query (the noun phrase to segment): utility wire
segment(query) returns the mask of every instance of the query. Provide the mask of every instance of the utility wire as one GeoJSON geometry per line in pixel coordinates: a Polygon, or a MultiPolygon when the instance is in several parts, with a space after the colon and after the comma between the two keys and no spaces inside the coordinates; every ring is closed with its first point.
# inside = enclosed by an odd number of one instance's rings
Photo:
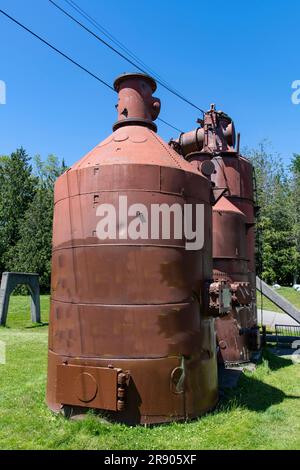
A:
{"type": "Polygon", "coordinates": [[[70,0],[64,0],[67,4],[83,17],[105,36],[113,43],[117,46],[124,52],[129,55],[132,59],[136,61],[147,70],[155,77],[159,78],[165,84],[174,90],[179,93],[178,91],[172,87],[159,75],[155,72],[140,59],[131,51],[123,44],[116,38],[105,28],[97,21],[93,18],[85,11],[74,1],[70,0]]]}
{"type": "MultiPolygon", "coordinates": [[[[49,0],[49,2],[69,18],[102,43],[122,58],[142,72],[147,73],[145,69],[141,67],[132,60],[127,57],[122,53],[115,48],[106,41],[84,25],[84,24],[79,21],[69,13],[57,4],[52,0],[49,0]]],[[[158,83],[164,88],[171,93],[176,96],[180,99],[201,112],[202,114],[206,113],[202,109],[180,94],[158,79],[156,79],[157,83],[158,83]]]]}
{"type": "Polygon", "coordinates": [[[29,33],[33,36],[38,39],[63,57],[75,65],[79,68],[87,73],[94,78],[113,91],[115,91],[113,87],[96,75],[84,67],[67,55],[61,51],[44,39],[38,35],[21,23],[12,17],[0,8],[0,13],[1,13],[9,19],[29,33]]]}
{"type": "Polygon", "coordinates": [[[157,78],[167,86],[180,95],[180,92],[173,87],[164,80],[160,75],[155,72],[140,59],[131,51],[123,44],[117,39],[105,28],[97,21],[93,18],[85,11],[73,0],[64,0],[67,4],[83,17],[116,45],[127,54],[134,60],[140,64],[144,69],[149,71],[153,77],[157,78]]]}
{"type": "Polygon", "coordinates": [[[84,24],[79,21],[65,10],[57,4],[52,0],[49,0],[49,2],[78,25],[101,42],[110,49],[121,57],[139,70],[144,73],[146,73],[145,70],[136,65],[136,64],[125,56],[112,46],[110,44],[84,25],[84,24]]]}
{"type": "Polygon", "coordinates": [[[184,133],[185,132],[180,129],[172,125],[166,121],[159,117],[156,119],[168,126],[172,128],[180,133],[184,133]]]}
{"type": "MultiPolygon", "coordinates": [[[[95,79],[102,84],[114,92],[115,92],[114,88],[101,78],[97,75],[93,73],[83,66],[66,54],[38,35],[17,20],[1,9],[0,8],[0,13],[2,14],[16,24],[46,45],[63,57],[95,79]]],[[[158,118],[159,121],[172,128],[181,132],[178,128],[160,118],[158,118]]]]}

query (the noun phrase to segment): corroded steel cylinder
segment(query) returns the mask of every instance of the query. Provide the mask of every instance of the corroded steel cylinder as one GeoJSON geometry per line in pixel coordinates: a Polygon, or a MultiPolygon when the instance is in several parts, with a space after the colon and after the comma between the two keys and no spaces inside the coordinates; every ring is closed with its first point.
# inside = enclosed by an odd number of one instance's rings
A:
{"type": "Polygon", "coordinates": [[[249,279],[245,222],[246,218],[242,212],[226,198],[222,197],[213,208],[213,249],[214,271],[214,279],[219,280],[223,279],[230,283],[230,285],[241,291],[242,289],[242,295],[237,300],[237,305],[233,304],[230,314],[217,319],[216,322],[216,331],[219,348],[219,357],[222,362],[244,362],[250,360],[250,353],[247,335],[245,333],[252,325],[251,306],[249,300],[251,301],[251,293],[249,283],[249,279]],[[247,298],[243,299],[245,293],[247,294],[247,298]]]}
{"type": "Polygon", "coordinates": [[[223,272],[230,273],[231,281],[248,281],[248,265],[246,239],[245,221],[246,217],[240,210],[224,197],[222,197],[213,208],[213,247],[214,269],[223,272]]]}
{"type": "Polygon", "coordinates": [[[256,324],[256,297],[255,264],[255,213],[253,187],[253,168],[251,162],[247,159],[239,155],[235,152],[228,152],[214,158],[215,163],[216,173],[211,177],[216,186],[227,189],[226,198],[241,211],[245,215],[246,243],[247,249],[246,256],[248,260],[248,277],[251,284],[252,296],[252,308],[253,324],[256,324]]]}
{"type": "Polygon", "coordinates": [[[181,134],[176,141],[171,142],[171,146],[196,168],[211,174],[211,179],[214,185],[214,194],[216,202],[213,209],[213,257],[214,281],[226,281],[232,284],[233,299],[231,313],[223,316],[216,321],[217,338],[220,349],[219,358],[221,362],[241,362],[249,360],[251,351],[256,348],[259,343],[259,332],[257,328],[255,265],[255,222],[253,188],[253,169],[251,163],[235,150],[235,132],[233,123],[229,116],[220,111],[216,111],[213,104],[210,110],[204,115],[204,119],[199,121],[202,127],[194,131],[181,134]],[[209,163],[214,165],[214,171],[210,170],[209,163]]]}
{"type": "Polygon", "coordinates": [[[205,298],[207,284],[212,278],[212,231],[211,182],[167,145],[155,132],[154,118],[158,116],[159,100],[151,98],[156,84],[148,75],[128,74],[117,79],[115,86],[120,95],[118,108],[119,118],[113,133],[58,179],[55,188],[51,306],[49,338],[49,358],[47,400],[52,411],[69,408],[78,413],[88,408],[108,411],[115,420],[130,423],[157,423],[196,417],[213,408],[218,400],[215,333],[213,318],[209,316],[205,298]],[[175,237],[174,222],[171,215],[170,237],[164,237],[161,229],[156,236],[145,237],[145,225],[151,234],[152,220],[150,216],[153,205],[170,207],[176,204],[184,210],[185,204],[190,204],[193,212],[198,204],[203,208],[204,245],[196,249],[187,251],[185,236],[175,237]],[[116,238],[99,238],[99,215],[102,209],[115,206],[116,238]],[[143,235],[134,239],[129,234],[128,222],[138,225],[143,235]],[[128,209],[124,218],[124,202],[128,209]]]}
{"type": "Polygon", "coordinates": [[[217,187],[226,189],[226,196],[224,200],[244,216],[239,222],[232,219],[231,224],[224,224],[226,217],[222,217],[222,223],[217,210],[218,203],[214,208],[213,214],[214,238],[213,256],[214,260],[214,278],[219,279],[219,274],[225,271],[232,281],[239,283],[248,283],[250,294],[250,300],[247,305],[234,305],[230,315],[216,321],[216,329],[218,341],[220,348],[220,357],[222,361],[234,363],[248,361],[251,355],[251,350],[255,349],[258,343],[259,333],[257,327],[255,268],[254,198],[253,193],[253,168],[249,161],[235,152],[226,152],[214,158],[216,171],[211,178],[217,187]],[[235,238],[236,254],[241,252],[241,256],[236,256],[233,251],[233,245],[230,254],[228,249],[235,238]],[[222,250],[218,242],[220,230],[223,234],[224,240],[222,250]]]}

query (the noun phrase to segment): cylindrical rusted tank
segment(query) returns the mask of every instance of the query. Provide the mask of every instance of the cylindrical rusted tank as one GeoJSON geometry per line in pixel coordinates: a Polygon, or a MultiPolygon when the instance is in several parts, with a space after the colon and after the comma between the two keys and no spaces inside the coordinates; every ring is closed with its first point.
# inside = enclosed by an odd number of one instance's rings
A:
{"type": "MultiPolygon", "coordinates": [[[[231,332],[235,330],[234,340],[228,330],[229,318],[223,318],[216,321],[216,330],[222,359],[226,362],[244,362],[250,359],[251,351],[259,348],[259,333],[257,325],[255,258],[255,221],[253,187],[253,167],[249,160],[241,156],[236,152],[225,152],[218,156],[214,157],[216,172],[212,178],[217,188],[226,188],[225,199],[238,211],[243,214],[244,219],[238,231],[237,226],[232,220],[232,228],[225,229],[226,236],[223,245],[223,256],[217,244],[218,237],[214,236],[222,227],[215,205],[213,212],[214,237],[213,242],[214,246],[213,250],[214,268],[220,272],[224,271],[230,276],[231,280],[239,284],[240,288],[247,289],[250,295],[250,302],[235,306],[232,313],[232,319],[231,332]],[[236,255],[228,253],[228,247],[226,241],[230,242],[234,233],[238,234],[240,241],[236,240],[236,255]],[[240,269],[236,272],[237,261],[234,257],[239,258],[240,269]],[[230,258],[232,265],[228,265],[230,258]],[[244,282],[248,281],[248,287],[244,282]]],[[[214,271],[214,278],[221,279],[218,273],[214,271]]]]}
{"type": "Polygon", "coordinates": [[[212,277],[212,230],[211,181],[185,161],[156,134],[156,126],[153,121],[159,115],[160,101],[152,97],[157,85],[153,79],[143,74],[126,74],[115,80],[115,89],[119,93],[118,116],[113,133],[58,179],[55,188],[51,306],[49,337],[49,355],[47,401],[50,408],[57,411],[63,408],[76,413],[86,408],[106,410],[117,420],[129,423],[157,423],[196,417],[213,408],[218,398],[215,333],[214,322],[207,307],[207,289],[212,277]],[[171,219],[171,236],[166,240],[161,231],[158,236],[146,238],[143,225],[149,221],[149,233],[151,222],[149,216],[153,203],[166,206],[190,204],[194,210],[198,203],[204,208],[204,246],[196,250],[187,250],[185,237],[177,238],[172,231],[174,224],[171,219]],[[116,238],[102,239],[98,235],[99,207],[106,208],[108,203],[116,208],[116,238]],[[138,223],[144,235],[133,240],[128,234],[124,212],[125,196],[129,209],[128,222],[138,223]]]}
{"type": "Polygon", "coordinates": [[[195,167],[209,166],[207,162],[214,163],[214,171],[210,169],[211,177],[214,186],[215,204],[213,208],[213,257],[214,277],[215,281],[225,280],[230,284],[233,296],[232,303],[232,309],[229,315],[224,315],[216,320],[216,328],[218,344],[220,348],[219,360],[232,363],[249,361],[251,350],[258,348],[259,336],[257,325],[255,270],[254,229],[253,170],[250,162],[239,154],[235,149],[235,132],[233,122],[228,115],[215,109],[213,104],[211,108],[204,116],[204,120],[200,121],[202,127],[181,135],[177,141],[171,142],[171,146],[195,167]]]}
{"type": "Polygon", "coordinates": [[[233,294],[239,294],[233,296],[233,304],[230,314],[216,320],[216,329],[221,361],[233,363],[249,361],[250,357],[250,351],[246,332],[250,329],[253,324],[251,305],[252,300],[249,279],[246,236],[245,215],[233,204],[225,197],[221,197],[213,208],[213,244],[214,280],[225,280],[232,286],[233,294]]]}

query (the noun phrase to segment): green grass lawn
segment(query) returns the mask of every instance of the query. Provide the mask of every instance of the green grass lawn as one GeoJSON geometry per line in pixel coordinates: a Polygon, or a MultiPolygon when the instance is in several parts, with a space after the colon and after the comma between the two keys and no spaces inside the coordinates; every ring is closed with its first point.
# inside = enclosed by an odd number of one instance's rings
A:
{"type": "MultiPolygon", "coordinates": [[[[281,296],[285,298],[297,308],[300,310],[300,292],[298,292],[291,287],[280,287],[282,288],[276,290],[281,296]]],[[[263,309],[278,312],[280,312],[285,313],[268,299],[267,298],[263,296],[263,309]]],[[[261,295],[258,291],[257,294],[257,306],[260,310],[261,306],[261,295]]]]}
{"type": "MultiPolygon", "coordinates": [[[[296,365],[286,359],[276,357],[268,351],[265,352],[263,361],[254,373],[243,374],[238,389],[228,392],[215,412],[189,423],[167,425],[150,428],[140,427],[131,427],[99,421],[92,415],[81,421],[69,421],[62,417],[52,414],[47,408],[45,402],[45,392],[47,349],[47,326],[34,326],[30,324],[29,303],[27,297],[13,297],[11,302],[7,328],[0,328],[0,340],[5,341],[7,352],[7,361],[5,365],[0,365],[0,449],[170,449],[300,449],[300,365],[296,365]]],[[[42,320],[46,323],[48,315],[49,297],[42,296],[42,320]]]]}
{"type": "MultiPolygon", "coordinates": [[[[30,307],[30,296],[17,296],[11,295],[9,305],[9,310],[7,318],[7,322],[6,326],[9,328],[31,328],[40,327],[39,325],[35,325],[31,323],[30,307]]],[[[40,299],[41,309],[41,320],[43,323],[47,323],[49,319],[50,295],[41,295],[40,299]]]]}

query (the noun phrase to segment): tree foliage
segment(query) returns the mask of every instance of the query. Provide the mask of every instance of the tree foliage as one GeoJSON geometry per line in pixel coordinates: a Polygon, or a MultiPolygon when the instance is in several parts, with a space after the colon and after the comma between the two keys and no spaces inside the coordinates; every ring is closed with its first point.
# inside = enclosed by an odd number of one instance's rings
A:
{"type": "Polygon", "coordinates": [[[296,193],[300,191],[299,167],[300,165],[299,158],[295,155],[292,165],[292,171],[284,167],[283,163],[279,155],[272,153],[267,142],[262,142],[257,149],[250,151],[248,154],[255,168],[257,191],[257,201],[259,208],[259,214],[257,222],[256,253],[257,265],[257,271],[265,281],[272,283],[277,282],[284,285],[290,284],[296,280],[300,273],[299,234],[299,196],[297,200],[296,193]]]}
{"type": "Polygon", "coordinates": [[[8,251],[16,244],[20,237],[20,232],[21,222],[35,194],[37,181],[32,172],[32,167],[30,163],[30,159],[22,147],[7,157],[1,157],[0,164],[0,271],[4,269],[7,262],[8,251]]]}
{"type": "Polygon", "coordinates": [[[7,157],[1,157],[0,164],[0,269],[8,271],[27,272],[34,272],[40,275],[41,292],[48,292],[50,287],[52,226],[53,214],[53,196],[55,179],[67,168],[55,156],[51,155],[44,161],[37,155],[33,160],[33,165],[29,165],[29,159],[24,150],[21,149],[7,157]]]}

